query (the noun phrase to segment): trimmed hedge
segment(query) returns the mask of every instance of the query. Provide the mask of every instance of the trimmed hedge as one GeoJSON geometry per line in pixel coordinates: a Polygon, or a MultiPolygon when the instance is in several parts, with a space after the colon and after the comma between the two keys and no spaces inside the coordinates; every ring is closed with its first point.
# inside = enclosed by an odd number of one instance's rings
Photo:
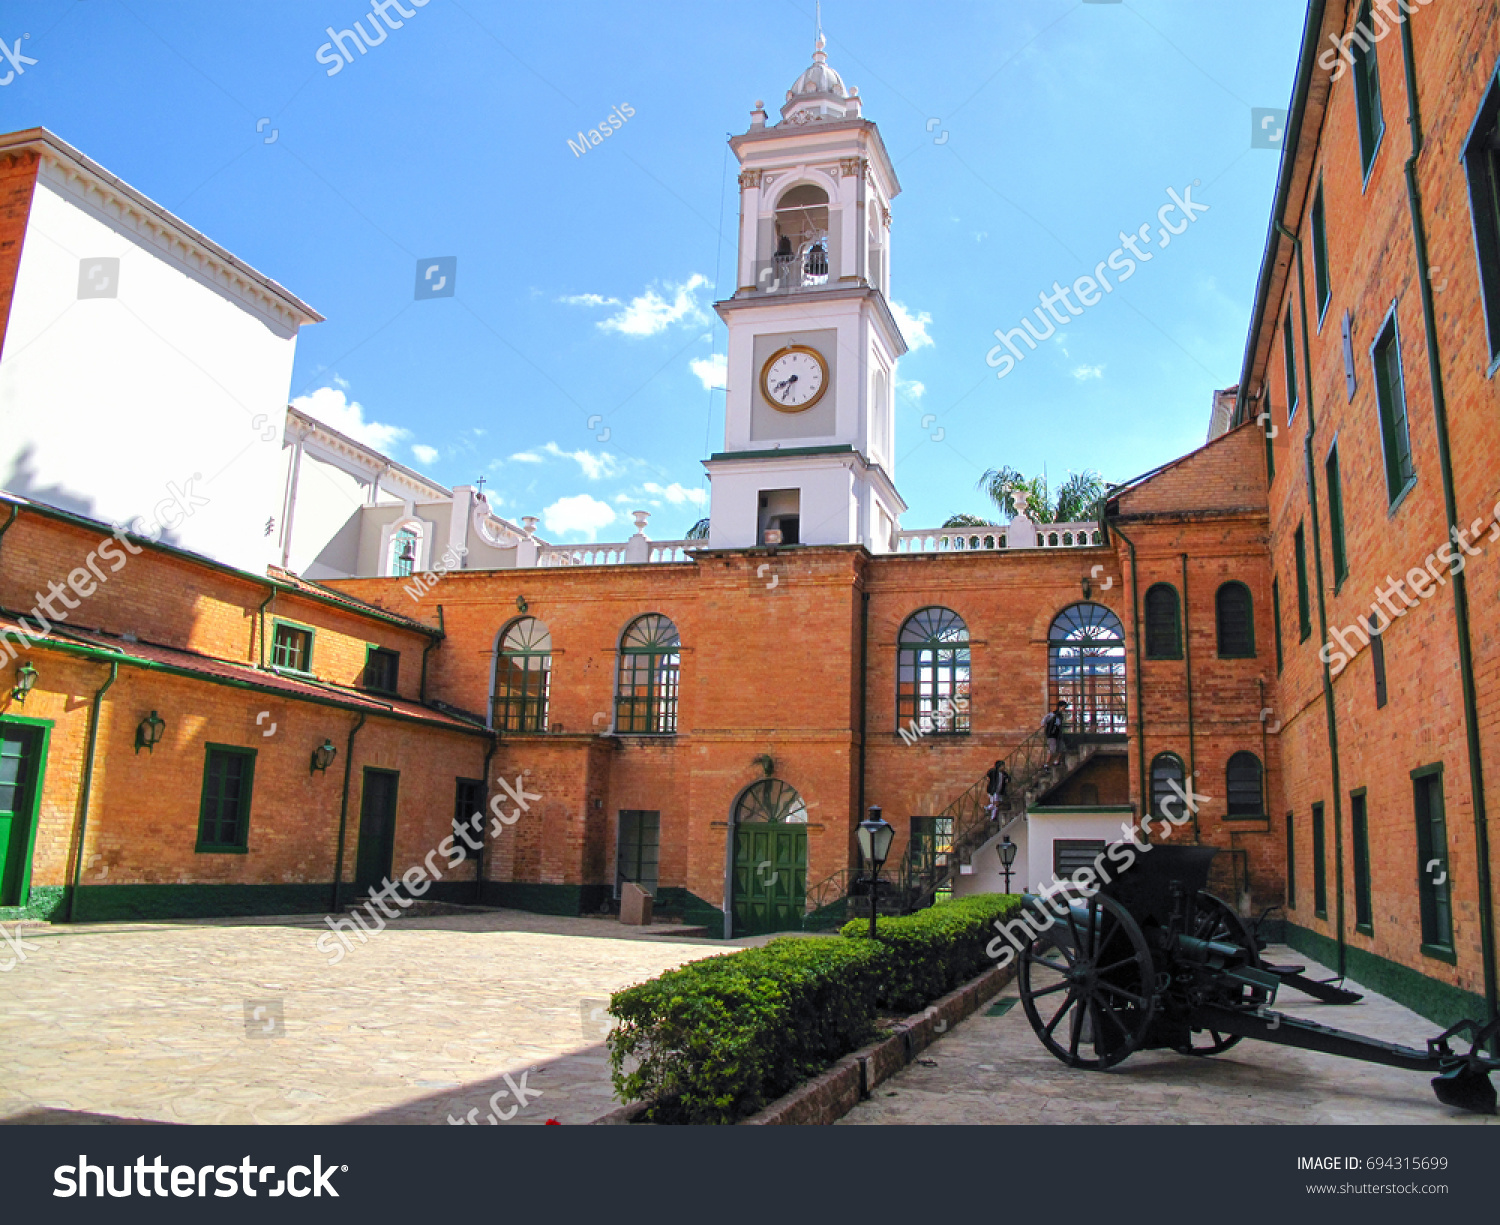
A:
{"type": "MultiPolygon", "coordinates": [[[[984,950],[995,937],[994,921],[1008,918],[1022,905],[1019,895],[981,894],[946,901],[912,915],[877,918],[876,938],[888,954],[883,975],[879,1006],[893,1012],[913,1012],[953,990],[995,963],[984,950]]],[[[841,930],[842,937],[867,938],[869,927],[868,919],[850,921],[841,930]]]]}
{"type": "Polygon", "coordinates": [[[660,1123],[729,1123],[758,1109],[871,1037],[885,959],[879,947],[827,937],[786,939],[689,964],[612,996],[609,1012],[622,1022],[607,1038],[615,1091],[622,1100],[651,1100],[645,1120],[660,1123]],[[624,1072],[627,1059],[638,1061],[633,1071],[624,1072]]]}
{"type": "Polygon", "coordinates": [[[847,923],[840,937],[788,938],[695,962],[613,995],[608,1012],[621,1022],[607,1038],[614,1088],[621,1101],[650,1101],[644,1120],[656,1123],[731,1123],[756,1111],[874,1037],[878,1011],[913,1012],[994,964],[984,953],[995,918],[1008,917],[1021,903],[1015,895],[981,895],[945,903],[913,916],[878,919],[876,942],[867,941],[868,921],[847,923]]]}

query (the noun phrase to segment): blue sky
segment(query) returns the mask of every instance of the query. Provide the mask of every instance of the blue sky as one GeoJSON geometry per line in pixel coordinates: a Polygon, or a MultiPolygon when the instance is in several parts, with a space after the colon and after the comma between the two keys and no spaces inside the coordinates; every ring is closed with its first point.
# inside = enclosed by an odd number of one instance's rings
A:
{"type": "MultiPolygon", "coordinates": [[[[0,128],[45,126],[316,307],[328,320],[302,331],[291,392],[314,411],[451,486],[483,477],[502,514],[541,516],[552,539],[624,539],[633,509],[652,510],[651,536],[674,538],[707,511],[702,459],[723,445],[723,391],[712,389],[725,335],[710,302],[733,291],[738,187],[726,136],[745,129],[756,98],[773,110],[812,55],[812,2],[504,5],[484,0],[438,0],[386,10],[402,26],[329,77],[326,28],[371,27],[369,0],[264,0],[250,7],[197,0],[5,0],[0,36],[37,61],[0,90],[0,128]],[[453,296],[415,299],[418,260],[457,258],[453,296]],[[635,114],[604,144],[579,158],[566,143],[628,102],[635,114]]],[[[1004,464],[1059,479],[1086,467],[1123,480],[1202,443],[1213,390],[1236,382],[1279,153],[1251,146],[1252,108],[1287,106],[1304,13],[1295,0],[1033,0],[939,4],[830,0],[822,8],[829,58],[879,125],[904,189],[893,205],[892,295],[909,323],[897,402],[897,483],[910,506],[903,527],[933,527],[954,511],[994,514],[974,485],[985,467],[1004,464]],[[1000,379],[985,357],[1053,285],[1089,272],[1188,186],[1201,216],[1000,379]]]]}

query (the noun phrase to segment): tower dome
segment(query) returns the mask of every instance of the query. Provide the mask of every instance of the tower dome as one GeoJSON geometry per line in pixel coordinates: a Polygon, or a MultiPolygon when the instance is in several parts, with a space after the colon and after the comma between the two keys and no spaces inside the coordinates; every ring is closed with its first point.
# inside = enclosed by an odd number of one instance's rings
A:
{"type": "Polygon", "coordinates": [[[858,117],[861,112],[857,89],[846,88],[840,74],[827,63],[826,40],[820,29],[816,37],[812,64],[801,73],[787,92],[785,105],[781,108],[782,122],[798,124],[858,117]]]}

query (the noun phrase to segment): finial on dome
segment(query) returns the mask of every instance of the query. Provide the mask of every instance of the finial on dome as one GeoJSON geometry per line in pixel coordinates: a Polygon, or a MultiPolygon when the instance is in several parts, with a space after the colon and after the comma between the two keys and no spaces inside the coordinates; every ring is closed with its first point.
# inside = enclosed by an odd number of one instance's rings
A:
{"type": "Polygon", "coordinates": [[[817,0],[815,7],[816,16],[814,63],[826,63],[826,38],[823,33],[821,22],[821,2],[817,0]]]}

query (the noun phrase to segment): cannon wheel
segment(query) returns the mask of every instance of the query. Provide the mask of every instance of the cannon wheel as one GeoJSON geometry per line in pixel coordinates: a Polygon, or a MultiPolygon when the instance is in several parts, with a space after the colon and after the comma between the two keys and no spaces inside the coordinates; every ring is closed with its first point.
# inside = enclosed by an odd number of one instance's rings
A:
{"type": "Polygon", "coordinates": [[[1056,924],[1056,931],[1030,944],[1020,957],[1019,994],[1030,1024],[1049,1051],[1069,1066],[1099,1071],[1119,1063],[1143,1044],[1155,1012],[1154,973],[1151,953],[1139,925],[1117,901],[1098,894],[1056,924]],[[1038,981],[1045,972],[1062,976],[1059,982],[1038,981]]]}
{"type": "MultiPolygon", "coordinates": [[[[1262,963],[1255,939],[1244,919],[1227,903],[1214,895],[1200,891],[1197,897],[1197,905],[1192,934],[1200,939],[1213,940],[1239,945],[1252,952],[1251,967],[1259,967],[1262,963]]],[[[1195,1030],[1188,1044],[1177,1048],[1178,1053],[1197,1056],[1212,1056],[1226,1051],[1241,1041],[1241,1036],[1224,1034],[1210,1030],[1195,1030]]]]}

